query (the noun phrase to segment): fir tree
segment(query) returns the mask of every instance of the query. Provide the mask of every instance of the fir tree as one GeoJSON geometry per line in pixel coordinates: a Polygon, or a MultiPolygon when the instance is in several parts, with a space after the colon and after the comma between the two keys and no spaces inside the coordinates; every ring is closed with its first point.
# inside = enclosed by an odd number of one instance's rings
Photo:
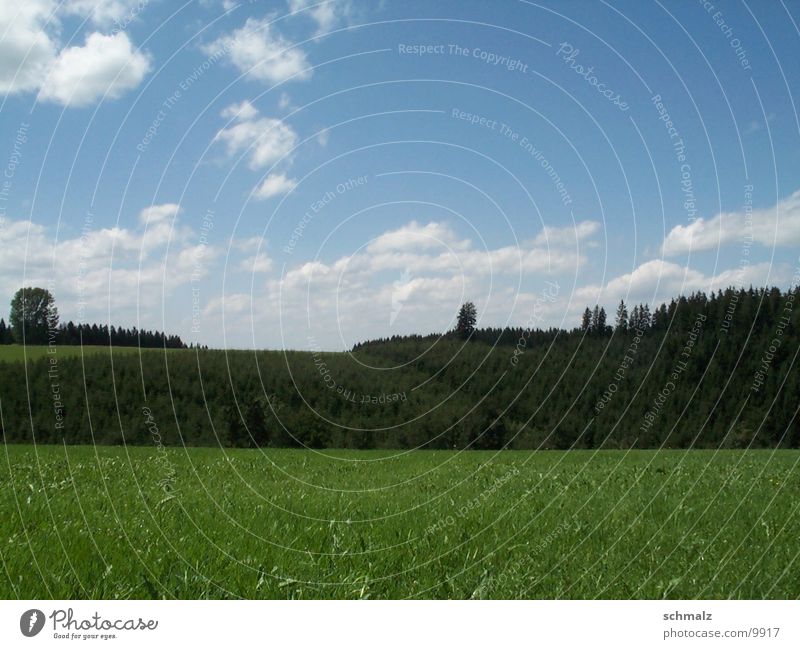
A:
{"type": "Polygon", "coordinates": [[[615,324],[616,330],[625,333],[628,329],[628,312],[625,304],[623,300],[621,300],[616,313],[616,320],[615,324]]]}
{"type": "Polygon", "coordinates": [[[592,320],[592,314],[591,310],[587,307],[583,313],[582,318],[581,326],[581,330],[585,332],[589,332],[591,328],[592,320]]]}
{"type": "Polygon", "coordinates": [[[473,302],[466,302],[460,308],[457,319],[456,331],[461,338],[466,340],[470,337],[475,329],[477,321],[477,311],[473,302]]]}

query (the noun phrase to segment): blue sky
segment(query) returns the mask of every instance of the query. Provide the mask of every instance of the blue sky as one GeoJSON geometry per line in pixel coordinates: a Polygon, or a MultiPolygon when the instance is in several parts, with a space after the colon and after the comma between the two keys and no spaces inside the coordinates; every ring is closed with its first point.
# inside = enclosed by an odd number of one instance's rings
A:
{"type": "Polygon", "coordinates": [[[168,3],[161,0],[1,0],[0,5],[0,162],[4,170],[0,196],[0,292],[9,298],[21,284],[51,286],[64,319],[162,328],[211,346],[342,349],[363,338],[447,329],[461,300],[474,300],[484,325],[574,326],[587,303],[656,302],[689,292],[741,284],[790,286],[796,280],[800,242],[800,127],[797,110],[800,5],[796,2],[410,2],[306,1],[168,3]]]}

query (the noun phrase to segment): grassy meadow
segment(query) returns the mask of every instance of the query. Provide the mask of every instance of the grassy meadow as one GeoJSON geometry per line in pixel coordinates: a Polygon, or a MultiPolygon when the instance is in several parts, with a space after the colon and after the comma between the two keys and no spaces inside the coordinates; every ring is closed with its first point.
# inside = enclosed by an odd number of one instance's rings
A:
{"type": "Polygon", "coordinates": [[[800,596],[799,451],[723,451],[421,452],[206,449],[6,445],[0,463],[0,597],[9,598],[795,598],[800,596]]]}
{"type": "MultiPolygon", "coordinates": [[[[81,346],[57,345],[57,354],[59,358],[79,358],[83,356],[114,353],[115,354],[164,353],[165,349],[115,346],[111,348],[107,345],[87,345],[81,346]]],[[[35,361],[48,355],[48,345],[25,345],[13,344],[11,345],[0,345],[0,362],[12,362],[35,361]]],[[[169,349],[170,353],[183,350],[169,349]]]]}

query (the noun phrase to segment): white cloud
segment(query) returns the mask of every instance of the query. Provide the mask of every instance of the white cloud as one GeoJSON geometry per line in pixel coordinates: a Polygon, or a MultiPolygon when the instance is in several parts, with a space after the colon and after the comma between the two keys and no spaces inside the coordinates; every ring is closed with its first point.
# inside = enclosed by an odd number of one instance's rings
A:
{"type": "Polygon", "coordinates": [[[767,246],[800,246],[800,191],[797,191],[770,208],[752,210],[751,219],[745,211],[721,213],[708,220],[699,218],[687,226],[680,225],[673,228],[666,237],[662,246],[662,253],[669,256],[688,253],[694,251],[707,250],[733,244],[743,245],[751,236],[754,242],[767,246]]]}
{"type": "Polygon", "coordinates": [[[284,194],[295,188],[297,184],[296,180],[289,178],[283,173],[269,174],[267,177],[255,191],[254,196],[258,199],[265,199],[284,194]]]}
{"type": "Polygon", "coordinates": [[[578,302],[594,303],[613,302],[623,298],[630,300],[652,302],[655,295],[678,295],[688,287],[699,287],[706,279],[703,274],[672,262],[658,259],[643,263],[631,272],[612,279],[605,286],[593,285],[581,287],[576,291],[575,296],[578,302]]]}
{"type": "Polygon", "coordinates": [[[467,269],[472,275],[489,275],[493,273],[502,273],[576,271],[584,259],[576,253],[576,240],[586,241],[600,229],[596,222],[586,221],[563,228],[547,228],[548,235],[546,239],[543,232],[529,242],[486,250],[475,248],[473,242],[459,237],[448,225],[436,222],[421,225],[414,220],[401,228],[384,233],[369,243],[366,249],[369,255],[350,260],[356,266],[367,263],[370,271],[409,268],[434,272],[460,273],[467,269]],[[549,241],[549,247],[544,244],[545,240],[549,241]]]}
{"type": "MultiPolygon", "coordinates": [[[[594,244],[600,229],[596,222],[586,221],[563,228],[550,228],[526,242],[483,250],[476,239],[464,237],[447,223],[411,221],[402,226],[380,234],[356,252],[329,260],[302,261],[288,267],[278,276],[267,276],[264,293],[256,287],[251,296],[239,292],[208,305],[205,316],[212,322],[221,315],[224,302],[226,332],[230,339],[255,340],[259,344],[283,345],[307,350],[311,335],[323,349],[349,348],[355,341],[395,334],[446,331],[463,300],[474,300],[485,323],[498,326],[502,324],[575,327],[585,306],[600,303],[611,313],[622,297],[629,303],[646,302],[653,306],[699,290],[707,293],[731,286],[785,285],[791,278],[791,268],[762,263],[708,273],[667,260],[652,260],[606,282],[573,287],[574,278],[580,275],[586,260],[577,250],[576,240],[587,246],[594,244]],[[553,298],[541,299],[544,291],[553,298]]],[[[255,237],[246,245],[249,256],[236,267],[241,271],[258,272],[255,251],[260,239],[255,237]]],[[[265,270],[274,272],[274,263],[265,261],[265,270]]]]}
{"type": "Polygon", "coordinates": [[[328,2],[320,2],[316,0],[288,0],[288,7],[291,12],[298,12],[302,11],[302,15],[307,16],[313,20],[317,27],[317,36],[327,33],[344,21],[349,20],[353,12],[353,3],[349,0],[335,0],[328,2]]]}
{"type": "Polygon", "coordinates": [[[95,8],[96,22],[104,22],[115,17],[130,23],[133,2],[98,2],[78,1],[59,4],[51,0],[31,0],[19,3],[3,0],[0,4],[0,23],[6,28],[0,37],[0,92],[15,94],[38,90],[40,98],[72,106],[85,106],[103,96],[115,98],[138,85],[150,69],[149,55],[134,50],[126,33],[119,30],[109,36],[94,31],[88,35],[83,46],[73,46],[59,51],[60,19],[62,14],[85,14],[95,8]]]}
{"type": "Polygon", "coordinates": [[[204,311],[204,315],[215,315],[223,312],[229,317],[236,315],[239,316],[250,312],[253,305],[253,298],[251,294],[237,293],[227,293],[220,297],[210,299],[204,311]]]}
{"type": "Polygon", "coordinates": [[[395,230],[381,234],[368,244],[367,250],[373,253],[392,252],[392,253],[437,248],[465,249],[471,246],[469,240],[459,239],[454,232],[448,225],[436,222],[421,225],[413,219],[410,223],[395,230]]]}
{"type": "MultiPolygon", "coordinates": [[[[262,336],[271,335],[270,344],[304,348],[311,334],[323,348],[347,348],[357,340],[394,333],[443,331],[449,328],[460,303],[469,298],[479,303],[479,312],[495,324],[503,324],[519,313],[518,324],[525,321],[530,314],[523,309],[537,303],[536,292],[542,288],[546,279],[559,272],[574,275],[585,261],[575,250],[576,236],[586,241],[598,229],[594,225],[583,223],[549,232],[550,248],[538,244],[539,238],[522,244],[483,249],[474,241],[461,235],[447,223],[410,221],[400,227],[381,233],[354,253],[328,261],[319,260],[303,261],[285,269],[279,277],[267,277],[264,294],[257,290],[252,296],[237,294],[208,305],[205,315],[211,321],[225,311],[227,332],[231,337],[250,338],[255,330],[260,345],[262,336]],[[528,288],[517,291],[520,279],[527,283],[528,288]]],[[[562,305],[548,304],[548,316],[560,322],[562,305]]],[[[252,256],[239,264],[239,270],[253,272],[256,261],[252,256]]],[[[264,269],[274,270],[272,263],[264,269]]]]}
{"type": "Polygon", "coordinates": [[[106,319],[108,305],[124,313],[123,320],[133,323],[138,307],[158,307],[164,296],[191,282],[192,276],[204,278],[219,253],[216,247],[199,244],[197,235],[186,227],[175,227],[166,214],[176,214],[177,205],[168,204],[149,208],[140,213],[140,228],[95,228],[90,222],[84,232],[68,238],[54,240],[45,226],[34,222],[8,220],[0,230],[0,248],[4,251],[0,258],[0,292],[10,295],[22,285],[52,286],[63,319],[77,319],[81,301],[86,305],[86,319],[106,319]],[[161,217],[146,221],[146,214],[153,214],[161,217]]]}
{"type": "Polygon", "coordinates": [[[171,202],[166,204],[154,205],[142,210],[139,215],[139,222],[147,227],[140,237],[130,237],[132,248],[140,250],[146,255],[150,250],[159,248],[167,241],[179,241],[188,239],[189,230],[178,226],[176,218],[182,209],[178,205],[171,202]]]}
{"type": "Polygon", "coordinates": [[[574,247],[580,242],[588,239],[592,237],[600,230],[600,226],[599,222],[593,221],[584,221],[571,226],[560,228],[549,226],[545,226],[542,232],[538,234],[533,243],[540,246],[574,247]]]}
{"type": "Polygon", "coordinates": [[[273,269],[273,263],[266,253],[261,252],[253,256],[245,259],[241,261],[238,267],[239,270],[250,273],[266,273],[273,269]]]}
{"type": "Polygon", "coordinates": [[[249,165],[253,170],[264,167],[287,157],[295,146],[298,138],[294,130],[282,120],[265,117],[258,117],[258,112],[249,104],[243,111],[242,104],[235,104],[223,110],[221,115],[233,120],[232,124],[219,131],[214,139],[225,142],[229,156],[248,150],[250,158],[249,165]]]}
{"type": "Polygon", "coordinates": [[[775,266],[767,262],[724,270],[715,275],[707,275],[697,270],[665,260],[658,259],[645,262],[631,272],[612,279],[605,285],[592,285],[579,288],[575,293],[575,300],[582,306],[598,303],[608,305],[617,304],[620,299],[633,302],[647,302],[651,304],[659,304],[678,296],[700,291],[708,293],[732,286],[763,286],[768,282],[772,284],[779,284],[788,280],[790,274],[785,266],[775,266]]]}
{"type": "Polygon", "coordinates": [[[258,115],[258,111],[249,100],[245,100],[237,104],[233,104],[227,107],[221,112],[221,116],[226,119],[232,120],[243,121],[251,120],[258,115]]]}
{"type": "Polygon", "coordinates": [[[140,222],[145,224],[150,223],[162,222],[173,219],[181,210],[180,205],[173,203],[165,203],[167,204],[154,205],[144,209],[140,212],[139,217],[140,222]]]}
{"type": "Polygon", "coordinates": [[[123,32],[108,36],[95,32],[88,36],[84,45],[66,48],[56,58],[40,91],[40,98],[71,106],[85,106],[104,96],[112,99],[139,85],[150,69],[150,59],[146,54],[134,51],[127,35],[123,32]]]}
{"type": "Polygon", "coordinates": [[[148,4],[150,0],[67,0],[60,5],[63,11],[81,16],[88,16],[93,23],[103,27],[127,25],[138,17],[148,4]]]}
{"type": "Polygon", "coordinates": [[[48,33],[48,28],[52,28],[51,12],[55,9],[55,4],[48,0],[33,0],[19,3],[3,0],[0,4],[0,24],[3,31],[0,35],[0,91],[10,93],[18,93],[36,90],[40,85],[57,51],[57,45],[48,33]]]}
{"type": "Polygon", "coordinates": [[[258,250],[263,245],[264,239],[259,236],[254,236],[244,239],[234,239],[232,242],[232,246],[245,252],[252,252],[258,250]]]}
{"type": "Polygon", "coordinates": [[[275,30],[267,19],[248,18],[243,27],[221,37],[204,48],[208,54],[214,55],[224,52],[239,71],[256,80],[272,83],[277,83],[292,78],[300,80],[310,78],[311,71],[304,51],[296,47],[275,30]]]}

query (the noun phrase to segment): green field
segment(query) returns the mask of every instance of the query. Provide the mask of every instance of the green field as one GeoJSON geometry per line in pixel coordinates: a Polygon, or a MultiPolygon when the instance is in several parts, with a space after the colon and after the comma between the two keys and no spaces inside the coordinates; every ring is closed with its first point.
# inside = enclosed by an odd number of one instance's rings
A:
{"type": "MultiPolygon", "coordinates": [[[[0,345],[0,362],[34,361],[48,355],[48,346],[44,345],[0,345]]],[[[57,358],[74,358],[84,356],[108,353],[110,348],[104,345],[86,345],[82,346],[64,345],[57,345],[56,350],[57,358]]],[[[110,349],[114,355],[121,354],[135,354],[140,352],[151,353],[164,353],[165,349],[157,348],[145,348],[116,346],[110,349]]],[[[170,353],[184,350],[168,349],[170,353]]]]}
{"type": "Polygon", "coordinates": [[[800,596],[799,452],[794,451],[476,452],[317,452],[293,450],[239,450],[8,446],[0,463],[0,596],[6,598],[577,598],[795,598],[800,596]]]}

